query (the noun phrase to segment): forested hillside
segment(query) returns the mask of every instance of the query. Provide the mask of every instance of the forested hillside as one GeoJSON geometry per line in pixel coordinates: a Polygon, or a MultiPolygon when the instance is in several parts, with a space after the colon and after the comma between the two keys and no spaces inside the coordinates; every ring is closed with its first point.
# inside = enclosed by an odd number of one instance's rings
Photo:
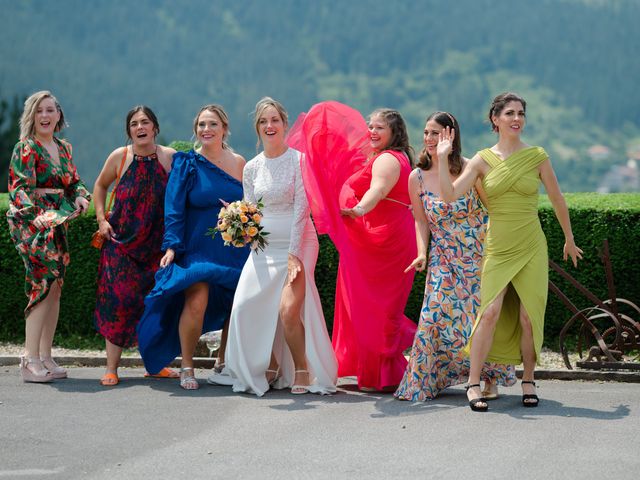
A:
{"type": "Polygon", "coordinates": [[[555,0],[458,0],[454,2],[403,0],[333,0],[216,1],[125,0],[0,0],[4,20],[0,32],[0,94],[7,102],[38,89],[50,89],[60,98],[71,126],[64,135],[72,141],[81,174],[91,184],[108,152],[124,141],[124,115],[131,106],[145,102],[159,114],[162,140],[190,139],[193,115],[203,103],[218,102],[226,107],[231,117],[231,146],[250,159],[255,152],[255,138],[249,115],[256,101],[265,94],[282,100],[294,116],[319,100],[332,99],[347,102],[365,113],[382,105],[401,109],[410,124],[413,144],[419,149],[424,118],[436,108],[456,113],[462,126],[463,147],[467,156],[494,140],[484,116],[491,98],[502,90],[516,90],[529,101],[526,141],[544,146],[550,152],[565,191],[594,190],[612,164],[625,164],[628,150],[640,143],[640,96],[637,92],[640,3],[632,0],[601,1],[555,0]],[[589,157],[587,149],[600,143],[612,151],[604,161],[589,157]]]}

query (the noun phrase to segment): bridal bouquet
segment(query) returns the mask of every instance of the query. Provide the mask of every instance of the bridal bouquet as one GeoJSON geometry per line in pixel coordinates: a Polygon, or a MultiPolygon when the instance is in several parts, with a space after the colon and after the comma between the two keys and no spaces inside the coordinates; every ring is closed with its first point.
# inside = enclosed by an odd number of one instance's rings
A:
{"type": "Polygon", "coordinates": [[[230,203],[220,200],[224,204],[219,213],[216,227],[209,228],[206,235],[213,237],[219,232],[226,246],[232,245],[239,248],[248,245],[254,250],[263,250],[268,243],[266,236],[270,234],[262,229],[265,228],[260,225],[262,214],[261,210],[264,206],[261,200],[256,204],[242,200],[230,203]]]}

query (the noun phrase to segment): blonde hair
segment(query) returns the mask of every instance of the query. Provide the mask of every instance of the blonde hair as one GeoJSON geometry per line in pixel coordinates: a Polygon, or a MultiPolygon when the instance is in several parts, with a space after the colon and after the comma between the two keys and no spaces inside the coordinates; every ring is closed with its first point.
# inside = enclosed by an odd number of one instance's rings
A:
{"type": "Polygon", "coordinates": [[[260,118],[264,112],[269,107],[273,107],[279,114],[286,128],[288,127],[288,113],[282,104],[268,96],[267,96],[260,99],[255,106],[254,115],[254,126],[258,140],[256,144],[256,150],[258,150],[261,142],[259,128],[259,124],[260,118]]]}
{"type": "Polygon", "coordinates": [[[194,139],[195,137],[194,148],[198,147],[197,146],[197,129],[198,121],[200,116],[204,111],[208,111],[214,113],[218,115],[222,123],[225,132],[224,133],[222,141],[222,145],[223,149],[227,149],[231,150],[227,142],[227,139],[230,134],[229,125],[229,120],[228,116],[223,107],[217,104],[209,104],[202,107],[198,112],[194,119],[193,125],[194,139]]]}
{"type": "Polygon", "coordinates": [[[56,108],[60,115],[60,118],[55,127],[53,132],[58,132],[67,126],[63,111],[56,97],[49,91],[39,91],[34,93],[25,100],[24,109],[19,122],[20,130],[20,139],[32,138],[35,133],[35,116],[39,105],[45,98],[50,98],[54,101],[56,108]]]}

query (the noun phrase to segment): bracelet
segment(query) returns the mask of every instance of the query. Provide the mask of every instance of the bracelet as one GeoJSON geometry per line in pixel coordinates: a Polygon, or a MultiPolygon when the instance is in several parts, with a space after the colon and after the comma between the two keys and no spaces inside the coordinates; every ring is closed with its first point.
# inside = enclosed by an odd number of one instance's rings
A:
{"type": "Polygon", "coordinates": [[[360,217],[361,217],[365,214],[364,209],[360,204],[357,204],[352,210],[360,217]]]}

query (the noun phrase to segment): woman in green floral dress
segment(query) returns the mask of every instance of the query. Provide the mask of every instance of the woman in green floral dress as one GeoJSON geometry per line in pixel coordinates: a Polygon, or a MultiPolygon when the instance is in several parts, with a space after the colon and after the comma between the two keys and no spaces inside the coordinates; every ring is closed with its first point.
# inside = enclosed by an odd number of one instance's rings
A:
{"type": "Polygon", "coordinates": [[[25,102],[24,110],[20,120],[20,140],[15,146],[9,168],[9,208],[7,215],[11,237],[26,269],[25,292],[28,298],[28,304],[25,310],[26,323],[25,332],[25,355],[21,361],[21,374],[25,382],[47,382],[68,376],[66,370],[55,363],[50,355],[58,319],[60,295],[66,268],[69,263],[67,239],[67,222],[88,209],[90,194],[80,179],[72,160],[71,145],[53,135],[65,126],[64,114],[56,98],[48,90],[33,93],[25,102]]]}

